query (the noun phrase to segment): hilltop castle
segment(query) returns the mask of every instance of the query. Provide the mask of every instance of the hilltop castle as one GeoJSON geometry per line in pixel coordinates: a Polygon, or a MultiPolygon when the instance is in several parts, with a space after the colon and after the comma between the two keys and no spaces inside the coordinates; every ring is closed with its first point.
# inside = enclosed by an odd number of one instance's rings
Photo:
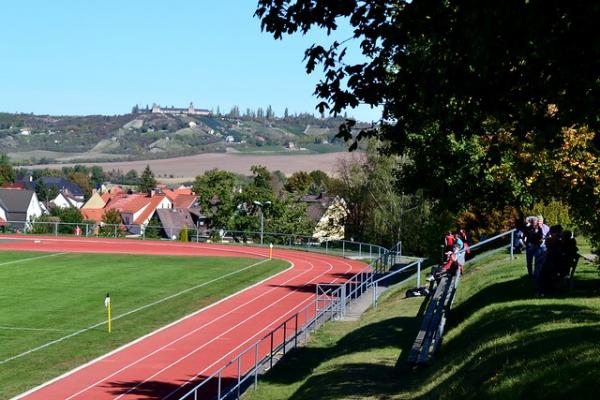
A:
{"type": "Polygon", "coordinates": [[[146,105],[146,109],[142,109],[137,105],[132,108],[132,113],[136,114],[141,113],[164,114],[168,114],[179,115],[183,114],[205,116],[210,114],[210,111],[206,109],[195,109],[191,101],[188,108],[178,108],[172,107],[168,108],[163,108],[159,105],[154,103],[150,109],[146,105]]]}

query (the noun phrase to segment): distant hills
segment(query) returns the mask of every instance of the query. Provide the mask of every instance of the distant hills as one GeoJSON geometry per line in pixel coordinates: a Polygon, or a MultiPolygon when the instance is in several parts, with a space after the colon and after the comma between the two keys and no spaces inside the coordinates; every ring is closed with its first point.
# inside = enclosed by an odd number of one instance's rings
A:
{"type": "Polygon", "coordinates": [[[347,147],[335,137],[343,118],[317,118],[310,114],[301,114],[284,118],[247,116],[198,115],[138,112],[123,115],[111,116],[94,115],[88,116],[59,116],[0,113],[0,152],[8,154],[12,161],[22,165],[73,162],[91,162],[161,158],[212,152],[235,152],[252,154],[319,153],[342,151],[347,147]]]}

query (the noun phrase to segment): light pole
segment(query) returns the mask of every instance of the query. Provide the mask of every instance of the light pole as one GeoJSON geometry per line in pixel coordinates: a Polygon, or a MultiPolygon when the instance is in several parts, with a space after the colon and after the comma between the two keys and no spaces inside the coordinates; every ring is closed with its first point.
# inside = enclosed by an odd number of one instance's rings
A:
{"type": "Polygon", "coordinates": [[[271,205],[271,201],[259,202],[261,201],[253,201],[254,205],[258,207],[260,212],[261,231],[260,232],[260,244],[263,245],[264,229],[264,215],[263,208],[271,205]]]}

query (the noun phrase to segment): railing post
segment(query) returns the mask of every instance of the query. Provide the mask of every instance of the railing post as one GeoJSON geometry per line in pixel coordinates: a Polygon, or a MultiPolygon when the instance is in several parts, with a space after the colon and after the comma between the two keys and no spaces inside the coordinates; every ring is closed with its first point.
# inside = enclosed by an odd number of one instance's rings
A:
{"type": "Polygon", "coordinates": [[[295,340],[294,347],[297,348],[298,346],[298,313],[296,313],[295,316],[295,340]]]}
{"type": "Polygon", "coordinates": [[[55,222],[54,227],[55,228],[54,231],[54,235],[57,236],[58,234],[58,222],[55,222]]]}
{"type": "Polygon", "coordinates": [[[421,261],[418,261],[417,266],[417,288],[420,288],[421,286],[421,261]]]}
{"type": "Polygon", "coordinates": [[[285,321],[283,325],[284,330],[283,335],[283,355],[287,354],[286,353],[286,346],[287,328],[287,321],[285,321]]]}
{"type": "Polygon", "coordinates": [[[260,342],[259,340],[256,344],[255,351],[255,361],[254,386],[255,391],[257,387],[258,375],[258,364],[259,350],[259,346],[260,342]]]}
{"type": "Polygon", "coordinates": [[[222,381],[222,370],[219,370],[218,375],[218,394],[217,399],[220,400],[221,400],[222,381]]]}
{"type": "Polygon", "coordinates": [[[372,286],[373,291],[372,298],[372,305],[375,309],[376,305],[377,299],[377,283],[375,282],[372,286]]]}
{"type": "Polygon", "coordinates": [[[114,225],[114,237],[117,238],[117,225],[114,225]]]}
{"type": "Polygon", "coordinates": [[[514,231],[515,230],[511,231],[510,249],[510,252],[511,260],[514,259],[514,231]]]}
{"type": "Polygon", "coordinates": [[[273,344],[274,338],[273,340],[274,331],[271,331],[270,338],[270,369],[274,368],[273,367],[273,344]]]}
{"type": "Polygon", "coordinates": [[[345,257],[345,242],[343,239],[342,244],[342,254],[343,252],[342,256],[345,257]]]}
{"type": "Polygon", "coordinates": [[[240,397],[240,393],[241,375],[241,357],[242,356],[238,357],[237,374],[237,399],[241,398],[240,397]]]}
{"type": "Polygon", "coordinates": [[[328,253],[328,240],[325,241],[326,245],[325,248],[326,246],[326,253],[328,253]]]}
{"type": "Polygon", "coordinates": [[[359,242],[359,258],[362,258],[362,244],[363,243],[359,242]]]}

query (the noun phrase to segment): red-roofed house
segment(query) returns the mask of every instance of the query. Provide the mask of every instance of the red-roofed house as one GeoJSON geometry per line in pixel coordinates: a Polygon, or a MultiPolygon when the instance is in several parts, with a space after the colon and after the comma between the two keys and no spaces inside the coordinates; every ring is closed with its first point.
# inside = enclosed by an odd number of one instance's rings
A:
{"type": "Polygon", "coordinates": [[[190,208],[194,206],[196,204],[197,200],[197,196],[196,196],[192,194],[180,194],[175,197],[174,202],[174,208],[190,208]]]}
{"type": "Polygon", "coordinates": [[[103,208],[82,208],[80,210],[84,220],[87,220],[94,221],[98,224],[102,224],[102,219],[104,215],[106,210],[103,208]]]}

